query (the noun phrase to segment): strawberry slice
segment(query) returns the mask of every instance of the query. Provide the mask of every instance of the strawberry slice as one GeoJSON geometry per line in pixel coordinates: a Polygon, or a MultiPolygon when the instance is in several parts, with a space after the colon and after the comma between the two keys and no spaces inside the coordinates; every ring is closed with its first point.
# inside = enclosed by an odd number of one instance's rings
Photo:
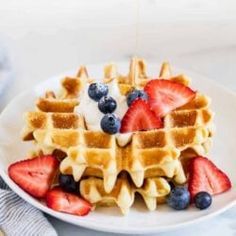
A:
{"type": "Polygon", "coordinates": [[[189,178],[188,187],[192,200],[194,197],[198,192],[205,191],[212,195],[214,195],[222,193],[230,189],[231,187],[231,182],[227,175],[219,169],[208,159],[204,157],[198,156],[191,159],[189,166],[189,178]]]}
{"type": "Polygon", "coordinates": [[[145,101],[141,99],[138,99],[133,102],[124,116],[121,122],[121,127],[120,132],[123,133],[144,130],[157,129],[162,127],[162,122],[160,118],[155,116],[155,115],[150,109],[146,101],[145,101]]]}
{"type": "Polygon", "coordinates": [[[73,194],[62,191],[60,187],[55,187],[48,192],[46,198],[46,203],[48,207],[56,211],[67,213],[75,215],[82,216],[87,215],[90,211],[92,207],[92,205],[88,202],[81,198],[73,194]]]}
{"type": "Polygon", "coordinates": [[[196,93],[188,87],[185,86],[179,83],[173,81],[161,79],[154,79],[156,80],[152,80],[145,85],[144,91],[148,94],[149,102],[151,109],[155,112],[156,116],[162,117],[171,111],[175,109],[184,105],[190,101],[195,97],[196,93]]]}
{"type": "Polygon", "coordinates": [[[43,198],[46,194],[50,187],[57,171],[59,166],[59,161],[54,157],[50,155],[42,156],[31,159],[20,161],[13,164],[9,166],[8,171],[10,178],[23,189],[31,195],[38,198],[43,198]]]}

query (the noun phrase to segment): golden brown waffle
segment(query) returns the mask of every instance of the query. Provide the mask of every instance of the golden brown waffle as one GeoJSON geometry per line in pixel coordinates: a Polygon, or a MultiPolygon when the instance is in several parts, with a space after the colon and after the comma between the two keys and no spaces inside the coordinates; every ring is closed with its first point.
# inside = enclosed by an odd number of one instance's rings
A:
{"type": "Polygon", "coordinates": [[[79,93],[85,86],[85,85],[91,81],[92,81],[88,76],[87,70],[85,66],[81,66],[75,78],[71,77],[65,77],[62,81],[62,91],[60,95],[61,98],[66,99],[64,98],[69,99],[78,98],[79,93]]]}
{"type": "MultiPolygon", "coordinates": [[[[164,117],[164,128],[156,130],[135,132],[130,138],[129,143],[125,146],[120,146],[114,135],[109,135],[98,131],[86,130],[86,123],[84,123],[84,118],[79,116],[74,112],[74,108],[79,104],[79,95],[87,83],[93,81],[89,76],[85,67],[81,67],[75,78],[66,77],[62,82],[62,91],[57,96],[51,92],[47,93],[44,98],[41,98],[36,102],[38,112],[30,112],[26,113],[26,126],[24,130],[24,140],[34,140],[40,152],[47,154],[61,151],[68,156],[61,162],[60,171],[65,174],[73,174],[74,178],[78,181],[84,176],[93,176],[103,178],[104,188],[105,192],[111,192],[116,182],[117,177],[121,171],[125,171],[129,173],[136,187],[142,186],[145,178],[160,176],[174,178],[176,182],[182,183],[186,180],[179,157],[183,159],[193,155],[193,153],[201,155],[208,151],[211,141],[211,137],[213,132],[212,125],[213,114],[209,109],[209,99],[205,96],[198,93],[192,101],[185,105],[177,109],[164,117]]],[[[127,94],[131,89],[143,87],[151,78],[146,74],[146,65],[142,59],[132,59],[131,61],[129,73],[125,76],[118,74],[116,66],[112,64],[107,65],[104,69],[104,81],[109,82],[116,79],[122,94],[127,94]]],[[[172,76],[169,64],[163,63],[160,74],[160,78],[169,79],[187,85],[189,84],[189,79],[184,75],[172,76]]]]}
{"type": "MultiPolygon", "coordinates": [[[[110,192],[113,187],[117,176],[122,170],[126,170],[131,176],[134,182],[137,186],[141,186],[145,177],[154,175],[163,175],[171,178],[176,176],[178,182],[182,184],[185,180],[178,161],[179,151],[189,150],[193,150],[199,154],[202,154],[202,144],[209,140],[210,132],[207,125],[211,122],[211,115],[205,107],[207,104],[201,95],[195,99],[196,103],[188,104],[187,109],[192,109],[187,111],[188,121],[186,118],[186,110],[180,110],[173,112],[166,116],[164,120],[165,128],[157,130],[138,132],[133,135],[129,144],[125,147],[119,147],[114,136],[109,135],[96,131],[87,131],[82,129],[78,130],[78,125],[73,124],[59,128],[42,128],[34,130],[34,138],[44,153],[51,153],[56,149],[66,152],[68,155],[61,164],[61,169],[62,173],[73,174],[75,179],[79,180],[83,174],[89,173],[89,175],[95,176],[104,177],[105,189],[110,192]],[[194,108],[201,105],[203,109],[194,110],[194,108]],[[103,158],[97,158],[102,154],[103,158]],[[159,156],[158,160],[155,156],[159,156]],[[198,151],[201,147],[201,152],[198,151]],[[112,166],[112,171],[109,166],[112,166]]],[[[65,120],[66,116],[71,116],[71,114],[62,113],[65,120]]],[[[37,113],[27,113],[31,115],[34,114],[37,118],[37,113]]]]}
{"type": "MultiPolygon", "coordinates": [[[[209,136],[210,136],[212,132],[212,128],[211,126],[213,117],[211,112],[208,107],[209,103],[208,99],[204,96],[198,94],[195,99],[186,105],[172,112],[164,117],[164,129],[178,128],[185,127],[201,127],[199,126],[207,127],[210,133],[209,136]]],[[[29,112],[25,113],[25,119],[26,125],[24,128],[23,137],[24,141],[29,139],[25,138],[35,130],[40,129],[49,129],[53,128],[58,129],[70,129],[85,128],[84,119],[77,114],[72,112],[71,113],[61,112],[57,110],[57,112],[29,112]]]]}
{"type": "Polygon", "coordinates": [[[169,183],[165,179],[160,177],[150,178],[146,178],[142,186],[138,188],[132,184],[126,176],[118,178],[116,183],[114,187],[110,193],[107,193],[104,188],[102,179],[97,178],[93,177],[89,177],[88,179],[84,179],[80,181],[80,190],[81,196],[96,206],[110,206],[114,205],[118,206],[123,214],[127,214],[130,208],[133,204],[135,200],[135,194],[138,193],[141,195],[148,209],[148,210],[152,211],[156,209],[157,203],[165,201],[165,197],[169,194],[170,190],[169,183]]]}
{"type": "Polygon", "coordinates": [[[49,113],[43,112],[25,112],[24,117],[26,125],[23,130],[22,133],[22,137],[25,141],[34,139],[33,134],[34,131],[39,130],[43,130],[60,129],[58,130],[67,129],[72,129],[70,130],[81,128],[85,129],[84,120],[80,115],[73,113],[57,113],[47,112],[49,113]]]}
{"type": "MultiPolygon", "coordinates": [[[[144,178],[148,176],[166,176],[170,178],[175,177],[176,181],[180,183],[185,182],[185,177],[178,159],[179,155],[179,149],[159,146],[158,145],[147,141],[147,138],[144,133],[138,133],[134,134],[130,144],[125,147],[119,147],[116,142],[115,136],[108,135],[106,136],[100,132],[95,132],[87,131],[87,132],[80,133],[78,140],[80,145],[74,147],[70,147],[67,152],[68,156],[61,162],[60,169],[62,173],[73,174],[76,181],[79,181],[82,175],[89,175],[103,177],[104,181],[104,187],[107,192],[111,191],[115,184],[118,174],[122,171],[128,172],[136,186],[139,187],[143,184],[144,178]]],[[[151,140],[155,139],[154,135],[151,140]]]]}
{"type": "Polygon", "coordinates": [[[166,176],[170,178],[176,177],[176,182],[183,183],[185,179],[178,160],[181,151],[196,146],[200,145],[208,139],[209,132],[202,127],[194,128],[178,127],[180,128],[172,128],[168,131],[163,129],[134,133],[129,144],[125,147],[121,147],[117,144],[115,136],[105,134],[98,131],[75,130],[67,129],[55,129],[49,130],[41,129],[34,131],[34,138],[38,144],[44,144],[40,148],[46,153],[48,149],[50,153],[56,149],[66,152],[68,156],[62,162],[60,168],[61,172],[65,174],[72,174],[77,181],[81,178],[87,168],[93,169],[99,176],[104,178],[105,189],[109,191],[113,188],[118,174],[123,170],[127,171],[137,186],[141,186],[145,177],[152,173],[156,176],[166,176]]]}
{"type": "MultiPolygon", "coordinates": [[[[116,65],[112,63],[105,66],[104,69],[104,81],[105,83],[109,82],[114,79],[116,79],[120,89],[121,94],[125,95],[134,88],[143,88],[146,84],[149,81],[154,78],[149,77],[146,72],[147,69],[145,61],[143,59],[133,58],[130,63],[129,73],[125,76],[118,73],[116,65]]],[[[94,81],[89,76],[87,70],[84,66],[81,66],[75,78],[67,77],[62,81],[62,92],[60,96],[62,98],[78,98],[80,91],[84,88],[85,84],[94,81]]],[[[160,74],[155,77],[160,78],[167,79],[181,83],[185,85],[189,85],[190,79],[185,75],[181,74],[176,76],[172,76],[172,75],[169,63],[165,62],[161,66],[160,74]]]]}
{"type": "MultiPolygon", "coordinates": [[[[211,114],[204,108],[199,110],[187,111],[188,119],[186,122],[186,110],[180,110],[173,112],[166,116],[164,120],[165,128],[157,130],[137,132],[133,135],[129,144],[125,147],[121,147],[117,144],[115,136],[108,135],[98,131],[89,131],[82,129],[78,129],[79,120],[73,119],[74,123],[70,123],[66,126],[57,127],[50,125],[45,127],[41,126],[40,128],[36,127],[33,135],[40,149],[45,153],[51,153],[56,149],[66,152],[68,155],[61,164],[61,173],[73,174],[75,179],[79,181],[83,174],[93,176],[103,177],[106,191],[111,191],[115,183],[118,174],[123,170],[128,172],[137,186],[141,186],[145,177],[150,176],[166,176],[170,178],[176,177],[176,182],[183,183],[185,179],[178,160],[180,150],[185,154],[184,150],[192,150],[198,154],[203,154],[203,144],[209,139],[210,131],[207,126],[211,121],[211,114]]],[[[75,114],[62,113],[65,121],[72,115],[78,118],[75,114]]],[[[41,113],[48,117],[46,124],[52,123],[51,114],[41,113]]],[[[201,104],[202,96],[196,99],[196,104],[201,104]]],[[[38,118],[38,113],[27,113],[31,118],[34,114],[38,118]]],[[[193,104],[187,108],[192,108],[193,104]]]]}
{"type": "Polygon", "coordinates": [[[77,99],[64,99],[46,98],[40,98],[37,102],[36,107],[37,105],[38,110],[44,112],[66,112],[64,113],[73,112],[74,110],[74,109],[79,103],[77,99]]]}

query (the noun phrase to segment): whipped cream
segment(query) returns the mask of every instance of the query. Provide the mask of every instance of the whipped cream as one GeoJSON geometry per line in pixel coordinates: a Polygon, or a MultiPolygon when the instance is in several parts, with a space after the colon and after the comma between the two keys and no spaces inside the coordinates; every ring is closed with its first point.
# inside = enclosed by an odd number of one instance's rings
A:
{"type": "Polygon", "coordinates": [[[83,116],[85,120],[86,125],[88,130],[101,131],[100,121],[104,115],[98,108],[98,103],[89,97],[88,92],[88,88],[89,86],[87,85],[80,95],[79,102],[80,100],[80,104],[76,107],[75,112],[83,116]]]}
{"type": "Polygon", "coordinates": [[[117,81],[114,79],[109,83],[107,84],[109,89],[109,93],[108,94],[115,99],[117,103],[117,107],[115,111],[113,112],[121,119],[122,119],[128,109],[127,101],[126,100],[126,96],[125,96],[120,93],[120,89],[119,89],[117,81]]]}
{"type": "Polygon", "coordinates": [[[130,132],[128,133],[121,133],[115,134],[117,141],[118,145],[122,147],[127,145],[131,140],[132,136],[132,133],[130,132]]]}
{"type": "MultiPolygon", "coordinates": [[[[87,85],[80,95],[79,100],[80,100],[80,104],[76,107],[75,112],[76,112],[84,117],[86,125],[88,130],[101,131],[102,131],[100,124],[100,122],[104,115],[99,109],[98,107],[98,103],[89,97],[88,93],[88,89],[89,85],[87,85]]],[[[109,89],[108,95],[115,99],[117,103],[117,105],[116,109],[113,114],[117,115],[121,120],[128,109],[128,108],[126,100],[126,96],[125,96],[121,94],[116,80],[114,79],[109,83],[107,85],[109,89]]],[[[125,146],[131,139],[132,133],[128,133],[124,134],[119,133],[115,135],[117,139],[118,144],[121,146],[125,146]]]]}

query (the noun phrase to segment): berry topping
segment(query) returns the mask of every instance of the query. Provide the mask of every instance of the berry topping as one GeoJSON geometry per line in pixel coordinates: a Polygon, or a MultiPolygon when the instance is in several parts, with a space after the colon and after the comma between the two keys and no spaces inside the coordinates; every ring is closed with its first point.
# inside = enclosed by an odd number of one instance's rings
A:
{"type": "Polygon", "coordinates": [[[87,215],[90,211],[92,207],[92,205],[88,202],[74,194],[63,192],[59,187],[55,187],[48,192],[46,198],[46,203],[48,207],[56,211],[67,213],[75,215],[82,216],[87,215]]]}
{"type": "Polygon", "coordinates": [[[138,99],[138,98],[142,99],[146,101],[148,100],[148,96],[147,93],[142,90],[136,90],[136,89],[132,91],[127,95],[127,105],[130,106],[134,100],[138,99]]]}
{"type": "Polygon", "coordinates": [[[211,204],[212,202],[212,198],[210,194],[206,192],[202,191],[202,192],[197,193],[194,198],[194,202],[196,207],[200,209],[200,210],[208,208],[211,204]]]}
{"type": "Polygon", "coordinates": [[[227,175],[215,166],[211,161],[204,157],[199,156],[192,159],[191,160],[189,166],[189,179],[188,188],[192,199],[194,199],[195,195],[200,192],[203,191],[207,192],[212,195],[223,193],[231,188],[231,184],[230,180],[227,175]]]}
{"type": "Polygon", "coordinates": [[[197,93],[193,91],[188,87],[179,83],[168,80],[160,79],[155,79],[147,83],[144,89],[148,96],[151,109],[155,112],[156,116],[158,116],[162,117],[171,111],[186,104],[194,98],[196,94],[197,93]]]}
{"type": "Polygon", "coordinates": [[[169,198],[167,200],[167,204],[172,208],[176,210],[181,210],[185,209],[189,206],[190,202],[190,195],[186,187],[176,187],[171,190],[169,198]]]}
{"type": "Polygon", "coordinates": [[[120,132],[123,133],[135,131],[149,130],[153,129],[157,129],[162,127],[162,123],[160,118],[155,116],[155,115],[150,109],[148,105],[144,100],[140,99],[136,99],[131,105],[121,121],[121,128],[120,132]]]}
{"type": "Polygon", "coordinates": [[[78,186],[74,179],[72,175],[66,175],[60,174],[59,177],[59,184],[61,188],[65,191],[70,192],[76,192],[78,188],[77,188],[78,186]]]}
{"type": "Polygon", "coordinates": [[[101,112],[105,114],[114,112],[117,106],[117,105],[116,101],[111,97],[109,96],[105,96],[101,98],[98,103],[98,107],[101,112]]]}
{"type": "Polygon", "coordinates": [[[91,85],[90,83],[88,90],[88,94],[90,98],[96,101],[99,101],[102,97],[107,95],[108,93],[108,86],[106,84],[100,83],[92,83],[91,85]]]}
{"type": "Polygon", "coordinates": [[[101,127],[104,132],[110,134],[114,134],[118,132],[119,132],[121,124],[120,120],[116,115],[112,114],[107,114],[105,115],[104,115],[102,119],[100,125],[101,123],[101,127]]]}
{"type": "Polygon", "coordinates": [[[45,197],[48,190],[49,190],[54,178],[59,166],[59,161],[54,157],[50,155],[44,156],[36,157],[32,159],[25,160],[17,162],[9,166],[8,171],[10,178],[23,189],[30,194],[35,197],[40,198],[45,197]]]}

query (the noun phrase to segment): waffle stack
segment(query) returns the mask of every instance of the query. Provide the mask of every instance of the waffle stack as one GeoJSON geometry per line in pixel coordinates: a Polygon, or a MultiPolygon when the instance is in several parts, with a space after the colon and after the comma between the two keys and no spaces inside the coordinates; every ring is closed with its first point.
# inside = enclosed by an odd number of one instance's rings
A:
{"type": "MultiPolygon", "coordinates": [[[[48,92],[36,102],[36,110],[25,114],[25,126],[23,130],[23,141],[34,141],[36,147],[32,155],[51,154],[55,155],[61,159],[60,172],[64,174],[71,174],[76,181],[80,181],[80,194],[92,203],[99,205],[108,205],[115,204],[126,214],[133,203],[135,198],[135,193],[141,194],[149,210],[155,210],[157,202],[163,202],[171,189],[167,181],[172,180],[179,184],[185,183],[186,179],[183,168],[187,160],[196,154],[201,155],[207,153],[210,147],[213,132],[212,113],[209,109],[209,99],[200,93],[189,103],[171,112],[164,117],[164,127],[156,130],[134,132],[129,140],[128,144],[120,147],[115,135],[110,135],[99,131],[87,130],[85,118],[76,113],[76,108],[80,103],[80,92],[93,80],[88,75],[86,68],[82,66],[75,78],[67,77],[62,80],[62,89],[56,96],[54,92],[48,92]]],[[[143,88],[147,82],[153,78],[149,77],[146,72],[146,65],[142,59],[135,58],[131,60],[129,73],[125,76],[118,73],[115,64],[110,64],[104,67],[104,84],[115,80],[119,87],[121,93],[125,95],[134,88],[143,88]]],[[[172,76],[169,63],[163,63],[159,77],[163,79],[169,79],[189,86],[189,79],[184,75],[172,76]]]]}

